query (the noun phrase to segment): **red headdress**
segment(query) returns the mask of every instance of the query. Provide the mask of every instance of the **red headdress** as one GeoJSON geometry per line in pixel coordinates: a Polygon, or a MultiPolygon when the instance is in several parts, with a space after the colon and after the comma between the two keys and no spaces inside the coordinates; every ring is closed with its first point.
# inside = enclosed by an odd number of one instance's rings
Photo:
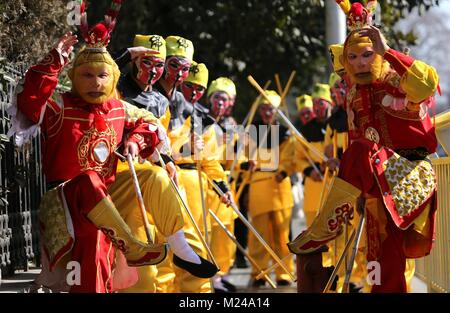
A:
{"type": "Polygon", "coordinates": [[[87,20],[86,5],[84,0],[80,0],[81,2],[80,6],[81,22],[80,28],[83,38],[87,45],[87,49],[105,49],[108,44],[110,40],[111,34],[116,24],[116,19],[119,13],[122,4],[125,0],[113,0],[110,7],[107,12],[103,21],[98,23],[94,26],[90,28],[87,20]]]}
{"type": "Polygon", "coordinates": [[[341,8],[347,17],[347,25],[350,31],[362,28],[367,25],[373,25],[373,16],[375,12],[377,4],[377,0],[369,0],[366,7],[362,5],[362,4],[358,2],[351,4],[349,0],[335,0],[336,2],[341,8]]]}

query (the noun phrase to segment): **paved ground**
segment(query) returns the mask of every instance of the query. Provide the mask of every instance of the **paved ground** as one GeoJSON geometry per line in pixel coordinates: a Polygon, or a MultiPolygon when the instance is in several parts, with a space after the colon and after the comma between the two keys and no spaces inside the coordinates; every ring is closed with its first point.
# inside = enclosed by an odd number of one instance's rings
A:
{"type": "Polygon", "coordinates": [[[2,279],[0,287],[0,293],[16,293],[21,292],[28,287],[31,283],[37,276],[40,272],[40,268],[31,267],[29,271],[25,272],[21,271],[16,271],[16,275],[6,278],[2,279]]]}

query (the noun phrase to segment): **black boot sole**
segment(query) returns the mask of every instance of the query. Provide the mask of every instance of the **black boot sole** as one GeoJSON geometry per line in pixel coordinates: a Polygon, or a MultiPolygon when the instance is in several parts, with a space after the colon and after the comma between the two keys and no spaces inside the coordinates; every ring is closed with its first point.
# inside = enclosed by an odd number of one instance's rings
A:
{"type": "Polygon", "coordinates": [[[201,278],[210,278],[214,276],[219,270],[214,264],[203,258],[199,256],[201,263],[197,264],[186,261],[173,254],[173,262],[176,266],[185,270],[194,276],[201,278]]]}

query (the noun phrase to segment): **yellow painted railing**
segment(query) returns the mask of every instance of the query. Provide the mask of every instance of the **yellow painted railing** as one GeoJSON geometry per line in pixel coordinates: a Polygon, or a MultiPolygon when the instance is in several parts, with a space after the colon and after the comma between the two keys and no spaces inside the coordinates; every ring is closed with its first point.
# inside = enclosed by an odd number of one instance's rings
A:
{"type": "Polygon", "coordinates": [[[428,287],[428,292],[450,292],[450,156],[444,158],[434,159],[432,162],[436,173],[438,186],[437,197],[438,204],[436,222],[436,240],[430,255],[424,258],[416,260],[416,276],[425,282],[428,287]]]}

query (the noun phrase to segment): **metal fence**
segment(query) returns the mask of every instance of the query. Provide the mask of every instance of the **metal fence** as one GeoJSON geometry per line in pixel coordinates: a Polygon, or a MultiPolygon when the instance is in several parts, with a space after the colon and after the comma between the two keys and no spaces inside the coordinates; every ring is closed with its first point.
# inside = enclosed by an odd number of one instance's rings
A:
{"type": "Polygon", "coordinates": [[[436,240],[430,255],[424,258],[416,260],[416,275],[426,283],[428,287],[428,292],[450,292],[450,257],[448,249],[450,245],[450,161],[450,157],[446,157],[433,160],[433,166],[437,174],[438,191],[437,195],[438,199],[438,204],[436,222],[436,240]]]}
{"type": "MultiPolygon", "coordinates": [[[[29,262],[33,261],[38,265],[40,258],[39,239],[38,235],[39,231],[37,216],[37,212],[40,199],[45,191],[45,183],[40,160],[41,152],[40,137],[35,138],[31,143],[19,149],[2,135],[0,161],[1,170],[0,177],[0,278],[14,274],[14,270],[28,270],[29,262]]],[[[0,89],[0,112],[1,116],[0,129],[0,134],[6,134],[10,126],[10,122],[6,110],[11,104],[15,87],[23,75],[23,68],[14,68],[6,66],[0,69],[2,78],[0,89]]]]}

